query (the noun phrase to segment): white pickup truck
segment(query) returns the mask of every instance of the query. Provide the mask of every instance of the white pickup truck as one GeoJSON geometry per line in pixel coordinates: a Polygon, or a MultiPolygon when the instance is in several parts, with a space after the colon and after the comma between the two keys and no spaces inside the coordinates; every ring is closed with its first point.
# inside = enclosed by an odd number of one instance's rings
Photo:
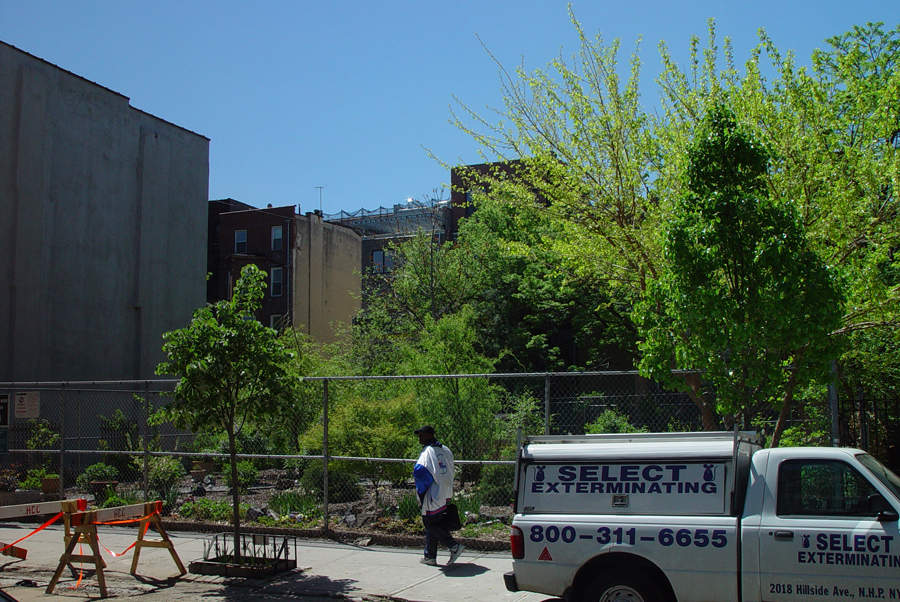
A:
{"type": "Polygon", "coordinates": [[[732,602],[820,600],[900,600],[900,535],[898,531],[900,479],[863,450],[843,448],[763,448],[756,434],[722,432],[528,437],[518,452],[516,480],[516,511],[511,530],[513,571],[504,575],[507,590],[536,592],[583,602],[732,602]]]}

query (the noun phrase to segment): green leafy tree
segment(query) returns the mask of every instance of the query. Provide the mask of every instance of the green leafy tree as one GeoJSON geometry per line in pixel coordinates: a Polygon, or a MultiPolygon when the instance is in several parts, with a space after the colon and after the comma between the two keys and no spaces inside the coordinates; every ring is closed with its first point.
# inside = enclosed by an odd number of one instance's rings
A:
{"type": "MultiPolygon", "coordinates": [[[[335,404],[329,415],[329,455],[365,458],[409,458],[417,453],[418,441],[412,434],[412,425],[417,424],[416,400],[410,393],[387,399],[372,398],[368,395],[353,395],[335,404]]],[[[377,503],[379,496],[379,485],[382,481],[401,482],[410,477],[409,464],[393,462],[335,460],[329,463],[330,469],[357,474],[368,480],[374,489],[377,503]]],[[[310,448],[322,449],[323,430],[318,428],[309,433],[307,444],[310,448]]]]}
{"type": "MultiPolygon", "coordinates": [[[[176,375],[180,380],[175,389],[172,401],[160,411],[159,420],[171,420],[177,426],[197,431],[223,432],[227,435],[230,458],[231,483],[238,483],[237,438],[247,423],[264,421],[267,416],[276,415],[283,404],[290,402],[294,382],[287,371],[292,353],[277,339],[277,332],[253,319],[254,312],[259,309],[265,288],[265,273],[252,265],[244,267],[236,284],[231,298],[196,311],[191,322],[187,327],[164,334],[164,347],[168,360],[158,366],[157,373],[176,375]]],[[[239,488],[232,487],[235,561],[240,562],[240,525],[239,488]]]]}
{"type": "Polygon", "coordinates": [[[473,194],[476,211],[461,224],[458,247],[467,250],[469,262],[477,262],[482,273],[478,293],[469,303],[474,311],[478,340],[486,355],[497,358],[499,371],[563,371],[578,367],[597,369],[606,367],[629,368],[636,354],[635,333],[628,315],[631,306],[620,303],[614,290],[594,274],[580,271],[547,242],[565,238],[567,234],[563,224],[538,203],[520,203],[515,200],[534,195],[520,185],[497,179],[490,194],[473,194]],[[608,354],[611,347],[622,351],[615,356],[608,354]]]}
{"type": "Polygon", "coordinates": [[[292,454],[305,453],[303,438],[307,430],[316,423],[322,414],[323,391],[321,383],[308,381],[304,377],[314,377],[340,375],[344,372],[339,352],[335,345],[317,343],[311,336],[290,329],[281,336],[281,343],[293,353],[288,369],[295,382],[291,403],[279,406],[276,419],[257,425],[258,432],[267,438],[273,448],[281,453],[292,454]]]}
{"type": "Polygon", "coordinates": [[[900,242],[900,223],[897,219],[897,183],[900,179],[900,119],[898,63],[900,56],[900,27],[886,32],[882,23],[869,23],[827,40],[828,48],[813,52],[811,69],[799,68],[792,53],[782,54],[765,32],[760,31],[761,42],[741,75],[734,65],[726,38],[726,69],[716,71],[717,48],[712,34],[702,62],[697,52],[692,56],[693,74],[684,73],[666,56],[667,72],[662,78],[669,135],[667,143],[676,157],[711,102],[724,102],[769,152],[770,168],[763,178],[772,197],[790,201],[811,250],[841,278],[844,295],[841,324],[830,334],[841,342],[847,354],[838,360],[838,376],[856,381],[854,387],[878,368],[866,369],[861,362],[878,358],[867,351],[868,343],[894,337],[900,322],[900,282],[895,250],[900,242]],[[777,77],[769,83],[762,73],[773,70],[777,77]]]}
{"type": "MultiPolygon", "coordinates": [[[[507,162],[520,161],[513,178],[533,194],[519,194],[507,200],[527,208],[539,204],[544,212],[558,221],[561,234],[544,240],[572,273],[594,275],[635,295],[645,288],[647,279],[655,278],[660,249],[655,235],[666,207],[665,199],[652,192],[662,156],[652,129],[653,122],[640,104],[640,58],[636,51],[631,57],[628,78],[623,80],[618,63],[619,39],[605,45],[601,36],[590,37],[569,11],[581,45],[569,63],[563,56],[551,61],[547,68],[528,73],[522,67],[511,73],[498,63],[505,106],[496,110],[502,120],[495,124],[458,101],[460,109],[452,115],[456,125],[482,145],[485,154],[507,162]]],[[[492,190],[499,178],[488,176],[492,190]]]]}
{"type": "Polygon", "coordinates": [[[769,198],[763,177],[768,171],[768,155],[736,123],[730,111],[718,106],[705,118],[688,153],[686,196],[678,204],[666,232],[664,247],[667,263],[637,313],[644,328],[642,372],[662,382],[685,383],[671,377],[671,369],[702,371],[706,380],[714,384],[719,413],[742,415],[744,427],[749,428],[756,413],[770,406],[783,411],[772,440],[775,446],[784,427],[796,388],[827,376],[831,360],[838,355],[830,334],[839,327],[843,309],[843,296],[825,264],[810,249],[800,224],[790,206],[769,198]]]}
{"type": "MultiPolygon", "coordinates": [[[[799,67],[793,53],[782,53],[762,29],[759,44],[739,68],[728,37],[720,49],[712,20],[706,46],[693,36],[687,66],[677,65],[664,42],[660,47],[664,70],[658,81],[662,106],[648,110],[640,103],[640,57],[634,52],[627,80],[618,66],[619,43],[589,37],[572,16],[581,45],[571,60],[560,58],[533,72],[500,70],[504,104],[495,123],[464,107],[454,115],[457,124],[481,143],[487,155],[509,161],[522,159],[513,179],[527,192],[504,198],[489,191],[497,200],[522,208],[537,206],[556,223],[557,234],[550,234],[539,244],[555,253],[563,270],[586,282],[603,283],[626,314],[668,268],[663,245],[666,225],[684,211],[679,205],[691,192],[687,172],[691,147],[705,115],[722,104],[767,153],[769,168],[759,175],[760,199],[769,199],[795,223],[807,254],[799,263],[824,266],[841,285],[840,320],[829,333],[832,352],[885,338],[862,333],[881,331],[893,338],[900,322],[900,283],[895,250],[900,247],[896,192],[900,174],[900,84],[897,71],[900,29],[885,30],[882,23],[868,24],[827,40],[828,48],[813,54],[811,68],[799,67]]],[[[747,357],[745,386],[722,392],[718,404],[707,394],[712,383],[695,374],[687,383],[708,429],[720,423],[719,407],[729,415],[749,409],[747,393],[755,391],[785,413],[792,409],[791,397],[774,394],[775,372],[760,376],[760,365],[775,365],[755,354],[747,357]]],[[[786,364],[821,375],[821,357],[809,357],[812,347],[800,345],[786,364]]],[[[853,375],[848,355],[838,363],[839,375],[853,375]]],[[[853,353],[853,368],[874,353],[853,353]]],[[[633,319],[650,320],[646,308],[633,319]]],[[[744,362],[736,353],[728,362],[744,362]]],[[[501,179],[488,176],[491,185],[501,179]]],[[[796,386],[786,382],[784,392],[796,386]]]]}
{"type": "MultiPolygon", "coordinates": [[[[439,440],[449,445],[456,459],[483,459],[497,435],[496,416],[500,409],[499,398],[487,379],[475,378],[460,379],[445,378],[441,379],[414,379],[408,382],[416,395],[420,420],[433,425],[437,431],[439,440]]],[[[433,324],[426,323],[427,330],[416,344],[405,347],[405,359],[401,367],[403,373],[415,375],[490,374],[495,362],[479,353],[474,329],[471,324],[473,312],[467,305],[461,311],[443,317],[433,324]]],[[[462,470],[463,478],[472,476],[462,470]]]]}

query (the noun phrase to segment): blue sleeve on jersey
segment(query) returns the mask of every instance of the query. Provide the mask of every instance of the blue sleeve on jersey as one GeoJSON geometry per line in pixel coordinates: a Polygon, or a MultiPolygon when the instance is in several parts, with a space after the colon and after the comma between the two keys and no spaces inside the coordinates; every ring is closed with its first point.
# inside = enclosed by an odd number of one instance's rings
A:
{"type": "Polygon", "coordinates": [[[417,463],[415,465],[413,473],[417,492],[420,496],[423,495],[434,481],[434,479],[432,475],[425,466],[417,463]]]}

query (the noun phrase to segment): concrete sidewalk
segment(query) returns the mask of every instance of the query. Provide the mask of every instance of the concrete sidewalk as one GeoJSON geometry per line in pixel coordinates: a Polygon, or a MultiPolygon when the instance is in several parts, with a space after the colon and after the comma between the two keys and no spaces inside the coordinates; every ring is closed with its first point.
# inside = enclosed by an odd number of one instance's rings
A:
{"type": "MultiPolygon", "coordinates": [[[[465,551],[453,567],[420,565],[421,550],[379,547],[364,547],[324,540],[298,539],[297,569],[268,579],[255,580],[222,578],[188,574],[180,577],[168,550],[146,547],[141,553],[136,575],[129,574],[133,551],[117,557],[101,552],[108,566],[105,572],[109,597],[145,595],[162,600],[271,600],[302,597],[306,601],[344,599],[431,602],[539,602],[549,600],[545,595],[506,592],[502,575],[512,567],[508,553],[465,551]]],[[[90,570],[77,587],[78,578],[67,569],[52,595],[44,593],[64,551],[62,526],[53,525],[18,544],[29,552],[26,561],[0,555],[0,588],[22,602],[85,599],[100,598],[96,578],[90,570]]],[[[185,566],[203,557],[203,542],[212,538],[211,534],[170,532],[177,553],[185,566]]],[[[119,554],[136,540],[136,528],[108,527],[99,528],[100,545],[119,554]]],[[[10,543],[29,533],[37,524],[1,523],[0,542],[10,543]]],[[[438,563],[447,562],[448,554],[443,548],[439,552],[438,563]]],[[[151,530],[146,539],[157,539],[159,535],[151,530]]]]}

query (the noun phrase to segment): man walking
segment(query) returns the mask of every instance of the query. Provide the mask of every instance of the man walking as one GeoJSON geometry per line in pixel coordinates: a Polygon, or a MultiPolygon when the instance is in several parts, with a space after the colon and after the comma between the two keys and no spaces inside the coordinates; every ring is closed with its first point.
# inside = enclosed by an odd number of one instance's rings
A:
{"type": "Polygon", "coordinates": [[[454,460],[451,450],[435,440],[435,429],[430,426],[424,426],[414,431],[423,447],[413,471],[417,494],[421,504],[423,523],[426,532],[425,541],[424,558],[419,562],[432,566],[436,566],[437,546],[439,541],[451,551],[448,565],[453,564],[461,554],[464,547],[456,542],[444,523],[444,515],[447,505],[452,497],[454,476],[454,460]]]}

